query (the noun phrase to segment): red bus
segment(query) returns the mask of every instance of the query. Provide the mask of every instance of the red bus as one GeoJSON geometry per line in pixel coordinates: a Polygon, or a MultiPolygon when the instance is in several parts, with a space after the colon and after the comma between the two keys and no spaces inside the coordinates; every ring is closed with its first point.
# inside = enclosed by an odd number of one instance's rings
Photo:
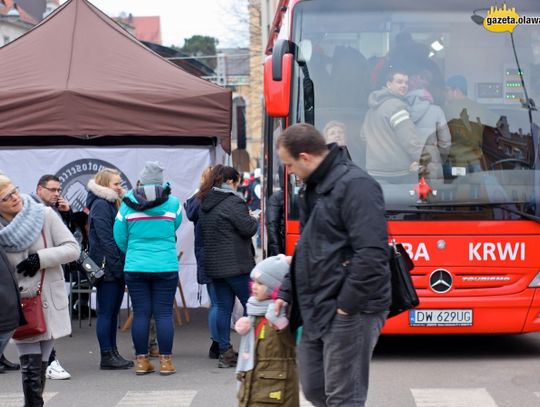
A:
{"type": "MultiPolygon", "coordinates": [[[[391,237],[404,244],[415,263],[413,277],[421,302],[418,308],[388,320],[383,332],[389,334],[437,334],[524,333],[540,330],[540,204],[540,185],[537,113],[534,103],[540,92],[540,24],[515,24],[513,32],[499,32],[484,24],[485,18],[506,15],[514,4],[503,10],[491,9],[494,4],[487,0],[280,0],[272,26],[264,64],[265,123],[264,129],[265,197],[282,190],[285,196],[286,253],[292,253],[300,230],[298,218],[299,181],[282,169],[275,151],[275,138],[289,125],[300,122],[313,123],[321,132],[337,122],[351,158],[379,181],[384,192],[391,237]],[[408,81],[407,93],[403,97],[422,148],[407,176],[390,179],[372,170],[373,153],[370,147],[381,136],[375,132],[365,133],[364,119],[369,110],[377,108],[375,93],[384,89],[392,71],[404,72],[408,81]],[[421,121],[433,115],[428,125],[421,121]]],[[[514,11],[519,16],[540,16],[540,1],[519,0],[514,11]]],[[[399,159],[400,149],[388,145],[384,159],[389,168],[399,159]]]]}

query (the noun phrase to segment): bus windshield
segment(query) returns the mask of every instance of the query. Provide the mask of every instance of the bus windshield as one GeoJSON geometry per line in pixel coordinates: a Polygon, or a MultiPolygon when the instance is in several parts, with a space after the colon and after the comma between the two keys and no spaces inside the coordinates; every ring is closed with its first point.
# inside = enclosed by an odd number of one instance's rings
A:
{"type": "MultiPolygon", "coordinates": [[[[327,141],[346,146],[352,159],[380,182],[383,189],[389,217],[394,220],[509,219],[535,218],[539,215],[540,175],[537,170],[538,113],[533,106],[540,99],[540,24],[518,25],[512,34],[491,32],[481,25],[490,3],[477,0],[436,1],[421,0],[410,2],[399,0],[360,1],[355,0],[311,0],[297,3],[292,14],[292,41],[297,47],[295,68],[293,74],[291,123],[310,121],[324,134],[327,141]],[[312,79],[314,92],[310,95],[305,79],[312,79]],[[516,61],[516,54],[521,68],[521,76],[516,61]]],[[[540,16],[540,1],[519,1],[519,15],[540,16]]],[[[290,195],[298,190],[297,185],[290,184],[290,195]]]]}

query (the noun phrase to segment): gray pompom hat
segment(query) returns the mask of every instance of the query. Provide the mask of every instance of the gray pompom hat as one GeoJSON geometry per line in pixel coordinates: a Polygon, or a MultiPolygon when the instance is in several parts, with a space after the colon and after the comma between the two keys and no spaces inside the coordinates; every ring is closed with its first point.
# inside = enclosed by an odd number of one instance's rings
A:
{"type": "Polygon", "coordinates": [[[158,161],[147,161],[143,169],[140,174],[139,178],[140,184],[144,185],[157,184],[163,184],[163,168],[158,161]]]}
{"type": "Polygon", "coordinates": [[[278,255],[269,257],[258,263],[251,272],[250,276],[252,280],[254,280],[268,287],[270,291],[280,288],[285,275],[289,272],[289,265],[284,255],[278,255]]]}

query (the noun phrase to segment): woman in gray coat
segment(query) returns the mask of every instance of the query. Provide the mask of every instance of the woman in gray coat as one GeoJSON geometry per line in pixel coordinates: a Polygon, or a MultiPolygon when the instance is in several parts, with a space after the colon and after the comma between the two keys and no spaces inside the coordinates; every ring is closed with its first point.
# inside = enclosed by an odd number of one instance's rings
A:
{"type": "Polygon", "coordinates": [[[21,363],[22,383],[26,407],[44,406],[42,395],[45,382],[45,376],[49,355],[53,347],[54,339],[69,335],[72,331],[63,273],[61,265],[74,261],[79,257],[80,250],[76,240],[53,209],[37,203],[28,195],[19,193],[18,189],[6,175],[0,175],[0,244],[6,252],[9,262],[15,267],[18,287],[22,298],[32,297],[36,294],[43,274],[42,299],[43,308],[47,329],[45,333],[22,340],[15,340],[21,363]]]}

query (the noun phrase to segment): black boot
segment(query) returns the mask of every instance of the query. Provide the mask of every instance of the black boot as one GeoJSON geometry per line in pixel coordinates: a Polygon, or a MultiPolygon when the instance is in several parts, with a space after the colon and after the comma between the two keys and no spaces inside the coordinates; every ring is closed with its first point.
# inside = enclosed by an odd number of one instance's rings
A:
{"type": "Polygon", "coordinates": [[[0,365],[0,374],[1,374],[5,373],[5,369],[3,365],[0,365]]]}
{"type": "Polygon", "coordinates": [[[110,370],[129,369],[130,367],[129,361],[122,362],[121,360],[117,358],[113,350],[107,351],[101,351],[101,357],[100,368],[103,370],[110,370]]]}
{"type": "Polygon", "coordinates": [[[6,370],[18,370],[20,369],[20,365],[16,363],[11,362],[5,358],[6,357],[2,354],[0,357],[0,366],[1,366],[6,370]]]}
{"type": "Polygon", "coordinates": [[[218,359],[219,357],[219,343],[213,340],[210,348],[209,351],[209,358],[212,359],[218,359]]]}
{"type": "Polygon", "coordinates": [[[22,379],[22,383],[25,402],[24,407],[41,407],[45,404],[42,397],[43,387],[41,378],[42,366],[41,354],[29,354],[20,356],[22,379]]]}
{"type": "Polygon", "coordinates": [[[133,367],[134,366],[134,362],[130,360],[128,360],[124,358],[120,355],[118,350],[117,348],[113,348],[112,350],[117,359],[118,359],[122,362],[127,363],[129,364],[129,368],[133,367]]]}

